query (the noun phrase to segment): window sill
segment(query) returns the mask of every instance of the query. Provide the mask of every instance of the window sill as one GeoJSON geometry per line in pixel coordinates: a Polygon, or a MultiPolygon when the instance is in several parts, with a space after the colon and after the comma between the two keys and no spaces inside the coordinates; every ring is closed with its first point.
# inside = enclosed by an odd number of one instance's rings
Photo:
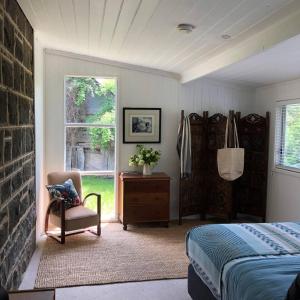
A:
{"type": "Polygon", "coordinates": [[[294,177],[300,178],[300,169],[299,171],[286,169],[284,168],[274,167],[272,170],[272,174],[275,173],[282,174],[294,177]]]}

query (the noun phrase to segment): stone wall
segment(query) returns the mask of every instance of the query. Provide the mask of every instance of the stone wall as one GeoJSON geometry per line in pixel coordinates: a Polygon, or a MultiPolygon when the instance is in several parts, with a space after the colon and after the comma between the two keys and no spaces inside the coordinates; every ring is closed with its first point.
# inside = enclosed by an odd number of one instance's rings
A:
{"type": "Polygon", "coordinates": [[[33,30],[18,4],[16,0],[0,0],[0,281],[1,285],[8,289],[16,289],[20,284],[22,274],[26,268],[35,248],[35,225],[36,221],[35,204],[35,185],[34,118],[33,50],[33,30]]]}

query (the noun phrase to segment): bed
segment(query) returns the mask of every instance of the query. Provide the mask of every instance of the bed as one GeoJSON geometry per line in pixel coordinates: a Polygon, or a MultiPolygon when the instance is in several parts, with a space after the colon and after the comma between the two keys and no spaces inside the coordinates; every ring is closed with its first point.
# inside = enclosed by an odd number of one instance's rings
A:
{"type": "Polygon", "coordinates": [[[187,255],[190,261],[188,276],[188,291],[193,300],[254,300],[284,300],[291,285],[300,271],[300,223],[294,222],[279,223],[233,224],[214,224],[201,226],[193,228],[188,232],[186,239],[187,255]]]}

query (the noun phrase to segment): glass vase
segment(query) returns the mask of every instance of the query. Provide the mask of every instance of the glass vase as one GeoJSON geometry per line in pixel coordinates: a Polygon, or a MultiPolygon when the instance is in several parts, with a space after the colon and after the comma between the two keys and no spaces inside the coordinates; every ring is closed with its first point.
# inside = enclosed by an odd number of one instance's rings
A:
{"type": "Polygon", "coordinates": [[[148,164],[144,164],[143,169],[143,175],[146,176],[152,175],[152,171],[150,165],[148,164]]]}

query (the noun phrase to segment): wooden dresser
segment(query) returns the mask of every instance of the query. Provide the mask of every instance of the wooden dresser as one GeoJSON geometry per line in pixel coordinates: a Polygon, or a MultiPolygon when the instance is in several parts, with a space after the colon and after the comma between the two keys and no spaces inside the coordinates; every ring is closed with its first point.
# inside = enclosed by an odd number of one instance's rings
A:
{"type": "Polygon", "coordinates": [[[127,230],[127,225],[131,224],[151,222],[160,222],[167,226],[169,221],[170,184],[170,177],[164,173],[154,173],[149,176],[144,176],[140,174],[124,173],[120,173],[119,178],[119,184],[118,191],[119,189],[118,204],[119,220],[123,223],[123,230],[127,230]]]}

